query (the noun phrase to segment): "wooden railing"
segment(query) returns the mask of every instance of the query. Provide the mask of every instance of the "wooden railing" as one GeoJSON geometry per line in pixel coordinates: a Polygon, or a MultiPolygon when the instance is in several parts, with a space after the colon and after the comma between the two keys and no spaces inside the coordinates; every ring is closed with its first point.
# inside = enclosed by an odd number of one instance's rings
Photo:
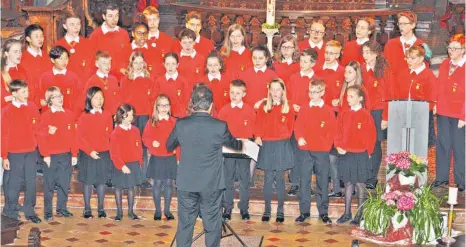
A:
{"type": "MultiPolygon", "coordinates": [[[[388,39],[397,35],[397,30],[387,29],[387,25],[394,15],[406,9],[362,9],[360,10],[328,10],[306,11],[290,11],[280,10],[276,11],[276,22],[280,24],[280,34],[274,37],[274,44],[276,45],[281,36],[292,33],[300,40],[307,37],[309,28],[313,19],[318,18],[323,20],[326,26],[325,40],[335,39],[339,41],[343,44],[354,38],[354,32],[358,18],[366,16],[374,17],[377,21],[377,39],[381,44],[385,44],[388,39]]],[[[246,40],[250,45],[265,44],[267,40],[261,30],[261,25],[265,22],[266,14],[264,10],[237,8],[207,6],[185,3],[172,3],[176,10],[179,26],[174,30],[177,34],[184,26],[186,13],[194,10],[200,12],[203,18],[203,28],[201,34],[213,40],[217,46],[221,46],[224,34],[230,25],[236,23],[242,24],[246,30],[247,34],[246,40]]]]}

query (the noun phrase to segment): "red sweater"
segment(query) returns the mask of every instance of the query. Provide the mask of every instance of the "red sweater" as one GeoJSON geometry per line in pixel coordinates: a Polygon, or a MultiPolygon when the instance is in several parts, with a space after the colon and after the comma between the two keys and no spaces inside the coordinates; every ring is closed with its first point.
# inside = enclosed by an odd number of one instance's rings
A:
{"type": "MultiPolygon", "coordinates": [[[[322,46],[320,50],[318,47],[313,48],[317,51],[318,57],[318,61],[317,59],[316,67],[320,67],[324,64],[325,60],[325,51],[326,43],[324,40],[322,46]]],[[[303,51],[310,48],[309,39],[307,39],[299,42],[298,44],[300,51],[303,51]]]]}
{"type": "Polygon", "coordinates": [[[90,87],[96,86],[101,88],[104,94],[104,109],[110,113],[115,114],[115,113],[122,102],[122,98],[120,88],[118,84],[117,78],[110,74],[105,80],[101,78],[95,74],[90,77],[85,86],[83,92],[84,97],[82,97],[82,107],[84,104],[87,91],[90,87]]]}
{"type": "Polygon", "coordinates": [[[311,79],[307,76],[301,76],[301,74],[298,70],[298,72],[294,74],[290,77],[290,82],[287,86],[287,91],[291,97],[290,99],[296,104],[302,106],[300,105],[304,105],[308,103],[310,98],[308,93],[309,89],[310,81],[317,76],[314,74],[311,79]]]}
{"type": "Polygon", "coordinates": [[[231,104],[226,105],[219,111],[218,118],[226,122],[231,133],[234,137],[239,138],[252,138],[253,136],[256,115],[255,111],[250,105],[243,103],[242,109],[238,107],[232,108],[231,104]]]}
{"type": "Polygon", "coordinates": [[[230,102],[229,91],[229,86],[232,79],[230,75],[228,74],[223,73],[221,76],[221,80],[215,79],[211,81],[209,81],[208,75],[204,75],[199,81],[206,83],[208,87],[212,90],[213,94],[213,102],[216,110],[219,111],[223,108],[223,106],[229,103],[230,102]]]}
{"type": "Polygon", "coordinates": [[[254,136],[259,137],[263,140],[268,141],[272,141],[288,139],[291,137],[294,125],[295,117],[293,111],[291,102],[289,102],[290,106],[290,109],[288,113],[281,113],[281,105],[277,106],[273,106],[270,112],[266,113],[263,108],[264,104],[262,104],[257,112],[256,125],[255,123],[254,136]]]}
{"type": "Polygon", "coordinates": [[[275,69],[276,74],[283,80],[284,80],[285,84],[288,85],[291,83],[290,77],[294,74],[300,71],[300,66],[299,62],[296,62],[292,63],[289,65],[286,63],[279,62],[275,61],[273,64],[273,66],[275,69]]]}
{"type": "Polygon", "coordinates": [[[352,40],[344,45],[343,49],[343,53],[341,59],[341,63],[344,67],[345,66],[351,61],[356,61],[360,63],[361,64],[365,62],[365,61],[360,51],[361,45],[360,45],[355,41],[357,40],[352,40]]]}
{"type": "Polygon", "coordinates": [[[336,147],[342,148],[348,152],[358,153],[367,151],[369,156],[372,154],[374,149],[376,138],[376,132],[374,120],[368,110],[363,108],[357,111],[350,110],[341,112],[338,116],[337,123],[337,134],[334,141],[336,147]]]}
{"type": "Polygon", "coordinates": [[[165,157],[175,155],[177,151],[168,152],[165,145],[168,138],[176,123],[176,118],[171,117],[167,120],[159,120],[156,126],[153,126],[150,118],[146,125],[143,134],[142,139],[145,145],[148,149],[151,155],[165,157]],[[160,143],[160,146],[156,148],[153,145],[153,141],[156,141],[160,143]]]}
{"type": "Polygon", "coordinates": [[[206,58],[202,55],[197,52],[193,59],[191,56],[183,56],[179,55],[179,64],[178,71],[181,76],[187,80],[190,85],[190,87],[193,87],[198,81],[199,83],[199,78],[204,74],[205,70],[205,68],[206,58]]]}
{"type": "MultiPolygon", "coordinates": [[[[214,42],[209,39],[202,36],[200,36],[200,40],[199,43],[195,42],[194,45],[194,49],[201,55],[205,57],[207,57],[210,52],[215,49],[214,42]]],[[[180,53],[182,49],[181,44],[179,40],[175,40],[173,43],[172,51],[178,54],[180,53]]]]}
{"type": "Polygon", "coordinates": [[[244,102],[249,104],[253,106],[257,102],[262,99],[267,98],[268,92],[268,86],[272,79],[278,78],[278,75],[273,70],[267,69],[263,72],[261,71],[255,72],[254,67],[251,67],[243,72],[238,78],[242,80],[246,83],[247,87],[247,92],[244,98],[244,102]]]}
{"type": "Polygon", "coordinates": [[[113,128],[113,122],[111,114],[106,111],[101,112],[103,113],[96,112],[95,114],[89,113],[84,113],[79,117],[77,129],[77,140],[78,148],[84,152],[88,155],[93,151],[99,152],[110,151],[110,138],[113,128]]]}
{"type": "MultiPolygon", "coordinates": [[[[397,74],[403,70],[403,69],[408,68],[408,66],[405,57],[403,44],[401,42],[400,37],[395,37],[397,38],[389,39],[384,48],[384,56],[390,65],[392,70],[392,73],[397,74]]],[[[417,37],[415,43],[413,44],[420,45],[425,42],[417,37]]]]}
{"type": "Polygon", "coordinates": [[[465,121],[465,65],[459,67],[454,71],[452,75],[449,75],[450,63],[450,59],[445,59],[440,66],[439,71],[439,75],[437,83],[438,87],[437,94],[437,114],[453,118],[457,118],[461,120],[465,121]]]}
{"type": "Polygon", "coordinates": [[[111,137],[110,154],[112,160],[115,167],[119,170],[128,163],[133,162],[139,162],[140,166],[142,166],[143,162],[142,158],[143,154],[142,147],[142,143],[139,130],[136,126],[131,126],[131,129],[127,130],[124,129],[119,126],[116,126],[112,133],[111,137]]]}
{"type": "Polygon", "coordinates": [[[40,79],[40,87],[37,93],[36,97],[40,102],[41,98],[45,100],[45,93],[47,89],[53,86],[59,87],[64,97],[63,107],[66,109],[69,109],[73,111],[76,109],[76,103],[79,98],[83,86],[78,76],[73,71],[67,70],[65,75],[60,74],[54,75],[51,69],[44,73],[40,79]]]}
{"type": "MultiPolygon", "coordinates": [[[[423,100],[433,102],[437,93],[435,89],[437,83],[437,79],[431,70],[426,67],[419,75],[414,72],[410,74],[410,70],[406,69],[397,74],[393,84],[394,84],[394,90],[391,99],[401,99],[405,100],[409,98],[409,92],[411,92],[411,99],[416,100],[423,100]]],[[[429,110],[433,110],[434,103],[430,103],[429,110]]]]}
{"type": "Polygon", "coordinates": [[[77,74],[82,83],[83,82],[87,81],[92,74],[96,72],[95,61],[95,55],[96,51],[93,43],[88,39],[83,37],[79,37],[79,43],[75,43],[73,47],[67,42],[65,38],[62,38],[55,43],[54,46],[59,45],[65,47],[70,53],[69,63],[67,68],[77,74]],[[75,52],[71,53],[72,47],[75,52]]]}
{"type": "Polygon", "coordinates": [[[129,62],[129,58],[125,56],[127,54],[121,51],[127,50],[128,45],[130,48],[130,41],[129,36],[126,30],[120,27],[118,31],[108,32],[104,34],[101,26],[93,31],[89,38],[94,44],[95,49],[98,50],[107,51],[110,55],[112,59],[112,69],[111,73],[119,79],[124,75],[120,71],[121,68],[127,68],[129,62]]]}
{"type": "Polygon", "coordinates": [[[367,71],[365,63],[361,67],[363,78],[364,85],[368,92],[371,106],[371,110],[383,110],[383,120],[388,120],[388,102],[386,101],[388,98],[390,87],[392,83],[392,73],[390,68],[386,68],[384,73],[384,77],[380,78],[376,78],[374,74],[373,70],[367,71]]]}
{"type": "Polygon", "coordinates": [[[239,53],[235,51],[231,51],[229,57],[224,56],[225,71],[227,71],[232,74],[236,78],[244,71],[251,67],[253,67],[252,58],[252,54],[250,50],[246,48],[242,54],[239,54],[239,53]]]}
{"type": "Polygon", "coordinates": [[[160,94],[166,94],[170,98],[171,104],[171,109],[173,116],[177,117],[181,117],[186,116],[186,112],[190,96],[192,89],[188,83],[180,74],[174,82],[172,78],[167,81],[165,75],[159,77],[155,82],[155,86],[156,98],[160,94]]]}
{"type": "Polygon", "coordinates": [[[31,101],[29,101],[26,106],[22,106],[18,108],[12,104],[9,104],[2,109],[1,139],[2,149],[1,151],[3,159],[7,159],[8,153],[22,153],[36,151],[37,143],[36,134],[37,134],[40,117],[37,106],[31,101]]]}
{"type": "Polygon", "coordinates": [[[324,105],[321,107],[316,106],[310,107],[309,104],[302,105],[294,127],[296,141],[303,137],[307,144],[303,146],[299,146],[300,149],[305,150],[321,152],[329,152],[332,146],[336,133],[336,121],[334,111],[330,106],[324,105]]]}
{"type": "MultiPolygon", "coordinates": [[[[27,72],[21,65],[17,65],[17,67],[11,68],[10,68],[8,72],[12,80],[19,79],[23,80],[27,83],[28,83],[29,94],[29,98],[27,98],[31,101],[34,101],[34,89],[33,85],[29,86],[31,83],[28,76],[27,72]]],[[[0,76],[1,92],[1,108],[2,108],[11,103],[11,101],[7,102],[5,101],[5,97],[10,96],[12,95],[8,86],[3,79],[3,76],[0,76]]]]}
{"type": "Polygon", "coordinates": [[[151,47],[156,48],[159,52],[163,59],[164,55],[172,51],[172,49],[174,42],[177,42],[171,36],[163,32],[159,31],[159,36],[158,38],[154,37],[149,38],[147,42],[150,48],[151,47]]]}
{"type": "MultiPolygon", "coordinates": [[[[370,95],[368,91],[364,85],[361,86],[363,92],[366,96],[364,108],[371,112],[372,108],[372,107],[370,99],[370,95]]],[[[347,90],[345,90],[342,100],[340,102],[340,107],[341,105],[339,112],[344,111],[350,110],[350,108],[347,99],[347,90]]]]}
{"type": "Polygon", "coordinates": [[[50,110],[42,114],[41,119],[39,127],[39,136],[38,134],[39,148],[40,152],[44,157],[48,157],[52,155],[66,153],[71,152],[73,157],[77,157],[78,149],[76,138],[76,128],[75,115],[72,111],[65,109],[65,112],[56,112],[54,113],[50,110]],[[49,126],[55,126],[57,129],[53,135],[49,134],[49,126]]]}
{"type": "MultiPolygon", "coordinates": [[[[325,95],[324,99],[329,106],[332,106],[332,99],[339,99],[344,80],[344,76],[345,68],[339,64],[337,71],[330,69],[325,69],[324,71],[322,65],[316,72],[316,76],[324,80],[326,84],[325,95]]],[[[334,112],[339,112],[339,107],[333,107],[334,112]]]]}
{"type": "Polygon", "coordinates": [[[127,79],[129,77],[124,77],[121,82],[121,86],[122,102],[130,104],[134,107],[138,116],[143,115],[150,115],[153,109],[155,98],[154,84],[152,78],[145,78],[139,77],[134,80],[127,79]]]}
{"type": "Polygon", "coordinates": [[[26,50],[24,50],[22,56],[21,60],[21,64],[27,74],[30,81],[28,81],[29,91],[30,96],[28,100],[34,101],[36,105],[40,106],[39,101],[35,99],[38,90],[40,86],[40,79],[44,72],[52,68],[52,64],[50,59],[48,55],[44,49],[42,52],[42,56],[35,57],[30,53],[26,50]],[[30,94],[34,92],[34,95],[30,94]]]}

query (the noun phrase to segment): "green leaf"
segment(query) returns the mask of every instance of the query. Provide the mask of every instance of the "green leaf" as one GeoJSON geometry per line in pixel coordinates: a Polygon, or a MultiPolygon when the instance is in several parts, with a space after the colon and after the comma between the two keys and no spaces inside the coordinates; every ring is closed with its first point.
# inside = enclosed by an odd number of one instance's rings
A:
{"type": "Polygon", "coordinates": [[[403,220],[404,217],[403,214],[401,214],[397,217],[397,221],[399,225],[403,220]]]}

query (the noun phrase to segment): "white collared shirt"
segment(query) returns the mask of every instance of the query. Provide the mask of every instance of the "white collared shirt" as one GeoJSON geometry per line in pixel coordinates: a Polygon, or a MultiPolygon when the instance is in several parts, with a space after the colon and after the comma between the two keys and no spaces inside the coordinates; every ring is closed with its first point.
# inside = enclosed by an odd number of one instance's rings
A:
{"type": "Polygon", "coordinates": [[[242,100],[240,103],[236,104],[232,102],[231,103],[231,108],[233,108],[237,107],[241,109],[242,109],[242,108],[244,104],[242,100]]]}
{"type": "Polygon", "coordinates": [[[104,78],[108,78],[108,74],[105,74],[100,71],[97,71],[96,74],[98,77],[103,79],[104,78]]]}
{"type": "Polygon", "coordinates": [[[93,114],[97,113],[97,112],[101,114],[102,114],[102,109],[94,109],[94,108],[90,110],[90,113],[93,114]]]}
{"type": "Polygon", "coordinates": [[[282,59],[282,63],[287,63],[289,65],[293,63],[293,60],[291,56],[290,58],[284,59],[282,59]]]}
{"type": "Polygon", "coordinates": [[[66,34],[64,38],[65,38],[66,42],[70,44],[72,42],[74,42],[79,43],[80,39],[80,37],[78,36],[74,37],[70,36],[72,35],[66,34]]]}
{"type": "Polygon", "coordinates": [[[63,107],[60,109],[54,108],[56,107],[51,106],[50,109],[52,113],[59,112],[65,112],[63,107]]]}
{"type": "Polygon", "coordinates": [[[307,77],[311,79],[314,75],[315,74],[314,70],[310,70],[312,71],[308,74],[306,75],[305,76],[301,70],[300,72],[300,76],[303,77],[307,77]]]}
{"type": "Polygon", "coordinates": [[[366,71],[369,72],[370,70],[374,71],[374,67],[373,69],[369,64],[366,64],[366,71]]]}
{"type": "Polygon", "coordinates": [[[105,33],[119,31],[119,26],[114,27],[116,28],[111,29],[107,26],[105,22],[101,25],[101,27],[103,34],[107,34],[105,33]]]}
{"type": "Polygon", "coordinates": [[[315,49],[313,48],[318,47],[320,49],[322,49],[323,44],[323,40],[322,40],[318,43],[317,44],[311,41],[313,40],[309,39],[309,43],[310,47],[311,48],[315,49]]]}
{"type": "Polygon", "coordinates": [[[191,54],[188,54],[182,50],[181,49],[180,56],[180,57],[187,56],[189,56],[194,59],[196,55],[196,51],[194,48],[193,51],[191,54]]]}
{"type": "Polygon", "coordinates": [[[363,45],[365,42],[369,41],[369,38],[364,38],[366,39],[356,39],[356,43],[359,45],[363,45]]]}
{"type": "Polygon", "coordinates": [[[254,67],[254,71],[257,73],[259,71],[265,72],[267,68],[267,67],[265,64],[262,68],[258,68],[254,67]]]}
{"type": "Polygon", "coordinates": [[[419,75],[425,68],[426,70],[426,66],[425,63],[422,63],[422,64],[419,68],[415,69],[411,69],[410,72],[410,74],[414,72],[415,73],[417,74],[415,75],[419,75]]]}
{"type": "Polygon", "coordinates": [[[144,72],[141,72],[137,73],[139,72],[135,72],[133,73],[134,79],[135,79],[139,77],[144,78],[145,77],[144,72]]]}
{"type": "Polygon", "coordinates": [[[168,121],[169,119],[169,115],[164,116],[158,115],[158,119],[161,120],[163,120],[168,121]]]}
{"type": "Polygon", "coordinates": [[[157,32],[153,34],[149,32],[148,37],[148,39],[152,39],[150,38],[154,37],[157,39],[158,39],[160,35],[160,31],[158,29],[157,32]]]}
{"type": "MultiPolygon", "coordinates": [[[[132,50],[134,50],[138,48],[140,48],[136,43],[134,39],[131,44],[132,50]]],[[[148,47],[147,43],[145,43],[142,48],[148,49],[148,47]]]]}
{"type": "Polygon", "coordinates": [[[324,105],[324,100],[322,99],[320,99],[319,103],[314,103],[311,101],[309,102],[309,106],[312,107],[316,106],[320,108],[322,108],[324,105]]]}
{"type": "Polygon", "coordinates": [[[166,80],[168,81],[170,79],[176,80],[178,76],[179,75],[177,71],[173,74],[171,75],[170,76],[167,72],[165,75],[166,80]]]}
{"type": "Polygon", "coordinates": [[[451,62],[453,65],[461,67],[465,64],[466,60],[466,55],[465,57],[464,55],[458,63],[455,63],[452,59],[451,62]]]}
{"type": "Polygon", "coordinates": [[[328,69],[334,70],[336,72],[338,68],[338,62],[335,61],[332,65],[328,65],[327,63],[324,63],[323,68],[323,70],[328,69]]]}
{"type": "Polygon", "coordinates": [[[7,64],[5,65],[6,67],[6,71],[8,71],[12,68],[15,68],[17,71],[17,68],[18,70],[17,65],[12,66],[7,64]]]}
{"type": "Polygon", "coordinates": [[[26,106],[28,105],[27,102],[19,102],[14,99],[13,98],[12,103],[15,107],[19,108],[23,105],[26,106]]]}
{"type": "Polygon", "coordinates": [[[33,57],[41,56],[42,58],[42,52],[41,48],[37,53],[37,51],[30,47],[28,47],[27,50],[33,57]]]}
{"type": "Polygon", "coordinates": [[[119,124],[119,127],[127,131],[130,130],[131,130],[131,124],[128,126],[122,125],[124,124],[119,124]]]}
{"type": "Polygon", "coordinates": [[[239,49],[235,49],[233,48],[232,50],[239,53],[241,56],[242,54],[246,49],[245,46],[240,47],[239,49]]]}
{"type": "Polygon", "coordinates": [[[414,34],[413,34],[412,38],[408,40],[407,40],[402,36],[400,36],[400,40],[403,45],[406,44],[410,45],[411,46],[416,42],[417,38],[414,34]]]}
{"type": "Polygon", "coordinates": [[[353,106],[351,108],[352,111],[357,111],[361,109],[362,109],[362,105],[361,104],[357,104],[359,105],[353,106]]]}
{"type": "Polygon", "coordinates": [[[200,43],[201,37],[202,36],[198,35],[195,40],[195,43],[200,43]]]}
{"type": "Polygon", "coordinates": [[[208,76],[208,78],[210,82],[214,79],[216,79],[220,81],[221,79],[221,73],[213,74],[209,73],[208,76]]]}
{"type": "Polygon", "coordinates": [[[57,70],[54,66],[52,69],[53,75],[57,75],[60,74],[62,75],[66,75],[67,69],[59,70],[57,70]]]}

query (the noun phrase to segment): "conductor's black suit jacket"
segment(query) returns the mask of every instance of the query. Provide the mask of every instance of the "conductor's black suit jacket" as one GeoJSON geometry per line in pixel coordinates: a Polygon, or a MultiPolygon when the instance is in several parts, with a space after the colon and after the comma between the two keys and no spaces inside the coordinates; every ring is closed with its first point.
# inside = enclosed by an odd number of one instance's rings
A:
{"type": "Polygon", "coordinates": [[[177,189],[181,191],[194,192],[204,192],[225,189],[225,181],[223,169],[223,164],[222,146],[227,146],[237,150],[242,150],[242,141],[237,140],[233,137],[228,129],[226,122],[211,117],[209,113],[197,112],[189,116],[178,120],[166,143],[167,149],[171,153],[179,144],[181,147],[181,157],[177,172],[177,189]]]}

